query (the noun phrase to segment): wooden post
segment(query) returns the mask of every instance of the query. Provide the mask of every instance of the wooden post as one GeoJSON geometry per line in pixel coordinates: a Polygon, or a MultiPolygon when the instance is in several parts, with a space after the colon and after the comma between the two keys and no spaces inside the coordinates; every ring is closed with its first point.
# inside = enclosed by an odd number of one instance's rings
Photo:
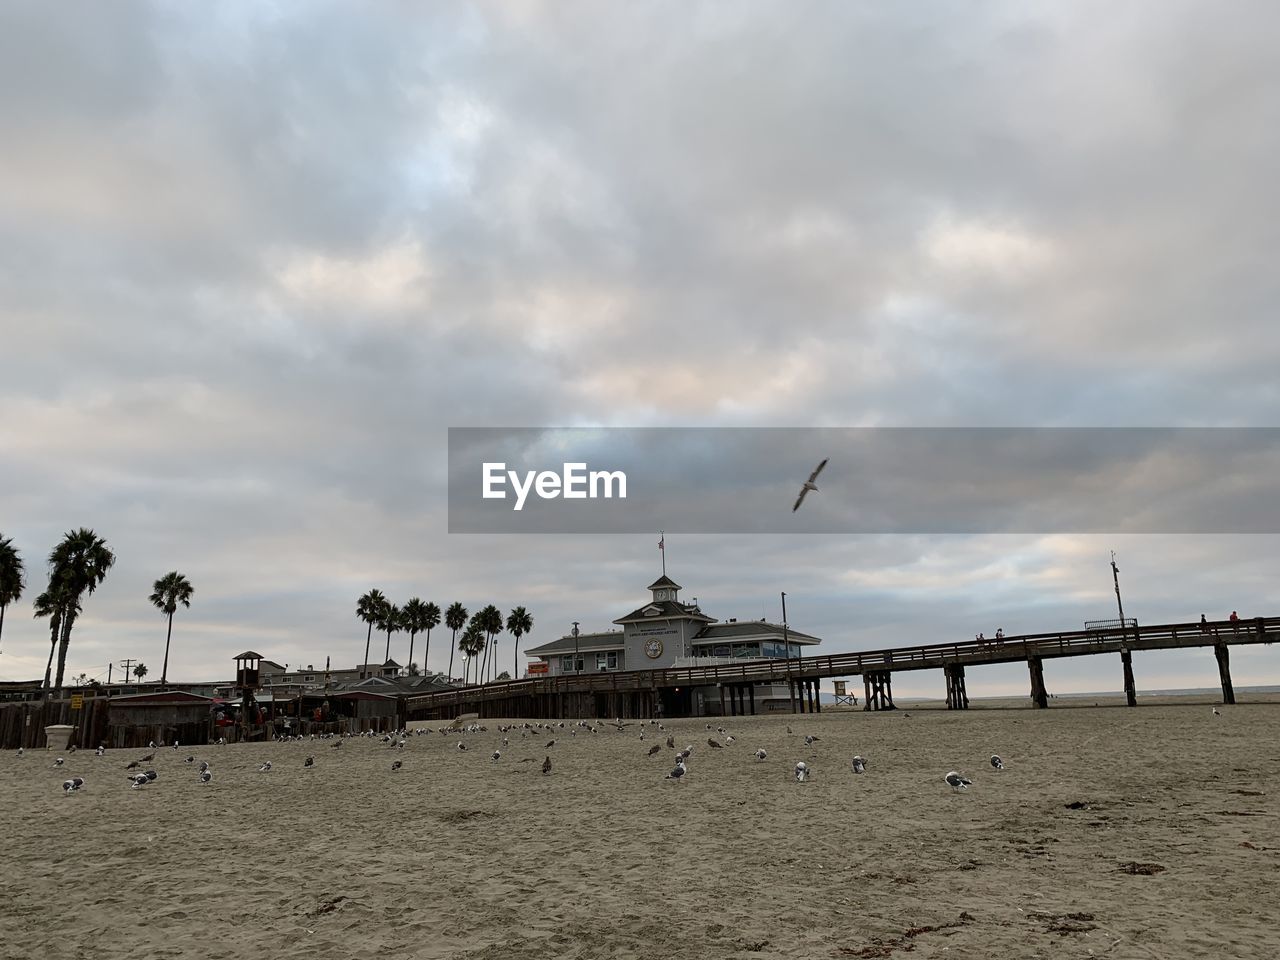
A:
{"type": "Polygon", "coordinates": [[[814,690],[815,712],[819,714],[821,713],[820,682],[819,678],[813,681],[814,690]]]}
{"type": "Polygon", "coordinates": [[[749,684],[747,689],[750,700],[750,714],[754,716],[756,713],[756,702],[754,690],[754,684],[749,684]]]}
{"type": "Polygon", "coordinates": [[[864,712],[872,711],[872,695],[870,674],[863,674],[864,688],[864,712]]]}
{"type": "Polygon", "coordinates": [[[1136,686],[1132,666],[1132,652],[1125,647],[1121,652],[1124,687],[1127,705],[1132,707],[1137,705],[1136,698],[1136,686]]]}
{"type": "Polygon", "coordinates": [[[947,708],[957,710],[968,709],[969,705],[966,687],[965,668],[961,663],[944,666],[944,673],[946,685],[946,702],[947,708]]]}
{"type": "Polygon", "coordinates": [[[1214,652],[1218,664],[1224,704],[1236,704],[1230,671],[1228,646],[1224,643],[1214,644],[1214,652]]]}
{"type": "Polygon", "coordinates": [[[1044,709],[1048,707],[1048,697],[1044,682],[1042,657],[1029,657],[1028,661],[1031,683],[1031,696],[1035,707],[1044,709]]]}
{"type": "Polygon", "coordinates": [[[725,703],[724,688],[723,684],[719,684],[720,713],[721,717],[725,715],[725,703]]]}

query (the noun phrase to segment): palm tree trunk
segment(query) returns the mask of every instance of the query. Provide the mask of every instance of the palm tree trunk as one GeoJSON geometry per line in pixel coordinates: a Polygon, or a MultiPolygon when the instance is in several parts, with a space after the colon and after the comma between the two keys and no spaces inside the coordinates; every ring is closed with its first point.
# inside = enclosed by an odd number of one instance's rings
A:
{"type": "Polygon", "coordinates": [[[454,653],[456,649],[456,630],[452,630],[452,635],[450,651],[449,672],[448,680],[452,683],[452,669],[454,661],[454,653]]]}
{"type": "Polygon", "coordinates": [[[424,647],[424,659],[422,667],[422,675],[426,676],[429,675],[428,661],[429,657],[430,635],[430,627],[426,632],[426,639],[424,647]]]}
{"type": "Polygon", "coordinates": [[[369,654],[369,650],[371,641],[372,621],[369,621],[366,644],[366,649],[363,661],[360,668],[361,679],[364,679],[367,674],[367,666],[369,654]]]}
{"type": "Polygon", "coordinates": [[[416,634],[414,631],[411,631],[411,638],[409,655],[407,667],[412,665],[413,659],[414,642],[416,634]]]}
{"type": "Polygon", "coordinates": [[[518,670],[518,646],[520,638],[520,633],[513,633],[514,640],[512,680],[520,679],[520,674],[518,670]]]}
{"type": "Polygon", "coordinates": [[[3,631],[4,617],[5,611],[7,604],[3,604],[5,605],[0,605],[0,639],[2,639],[3,631]]]}
{"type": "Polygon", "coordinates": [[[46,668],[42,689],[43,692],[42,699],[46,699],[49,692],[53,658],[57,647],[57,631],[56,627],[51,632],[51,649],[46,668]]]}
{"type": "Polygon", "coordinates": [[[66,616],[63,620],[62,634],[59,646],[58,664],[55,685],[55,696],[60,697],[62,692],[65,667],[73,621],[72,616],[66,616]]]}
{"type": "Polygon", "coordinates": [[[171,611],[168,616],[168,629],[166,639],[166,645],[164,659],[162,669],[161,686],[164,687],[167,681],[167,667],[172,629],[172,622],[173,614],[171,611]]]}

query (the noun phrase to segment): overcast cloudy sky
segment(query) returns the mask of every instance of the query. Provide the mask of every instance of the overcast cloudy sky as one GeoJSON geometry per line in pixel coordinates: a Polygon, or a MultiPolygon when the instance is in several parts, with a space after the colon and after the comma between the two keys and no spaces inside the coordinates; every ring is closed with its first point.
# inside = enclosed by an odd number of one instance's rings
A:
{"type": "MultiPolygon", "coordinates": [[[[119,559],[76,627],[68,670],[105,677],[107,661],[140,657],[159,675],[165,621],[146,601],[153,580],[176,567],[197,587],[192,607],[176,617],[171,678],[222,679],[246,646],[286,663],[354,663],[364,651],[354,603],[363,591],[530,609],[539,644],[578,620],[593,630],[634,607],[660,566],[653,536],[448,535],[445,432],[449,426],[1274,426],[1280,423],[1276,162],[1280,152],[1279,6],[1271,2],[679,3],[237,4],[3,4],[0,25],[0,529],[25,555],[29,591],[4,619],[0,679],[42,676],[48,631],[29,615],[49,550],[67,529],[93,526],[119,559]]],[[[1128,612],[1147,622],[1279,613],[1280,538],[1270,535],[685,536],[668,528],[668,569],[713,617],[777,617],[781,589],[793,624],[839,650],[1078,626],[1113,613],[1108,550],[1118,550],[1128,612]]],[[[1138,687],[1209,685],[1216,677],[1210,653],[1138,655],[1138,687]]],[[[1049,666],[1051,691],[1118,688],[1119,661],[1088,659],[1049,666]]],[[[1269,649],[1235,654],[1237,684],[1280,681],[1278,655],[1269,649]]],[[[1025,668],[974,672],[970,694],[1026,692],[1025,668]]],[[[942,694],[940,675],[903,679],[902,691],[942,694]]],[[[448,653],[436,635],[429,666],[443,670],[448,653]]]]}

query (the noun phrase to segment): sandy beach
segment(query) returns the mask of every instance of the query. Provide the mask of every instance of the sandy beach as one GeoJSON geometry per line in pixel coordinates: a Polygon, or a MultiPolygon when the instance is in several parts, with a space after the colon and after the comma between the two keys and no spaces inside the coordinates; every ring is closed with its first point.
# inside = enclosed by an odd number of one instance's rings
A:
{"type": "Polygon", "coordinates": [[[59,770],[44,751],[0,756],[0,805],[6,820],[0,940],[4,957],[81,958],[473,958],[945,957],[1273,958],[1278,955],[1280,703],[1223,706],[1220,718],[1205,704],[945,712],[931,709],[724,719],[736,743],[712,750],[705,719],[668,721],[678,749],[693,744],[688,775],[680,784],[663,780],[675,754],[655,728],[638,722],[586,732],[515,733],[496,764],[500,721],[486,720],[487,733],[412,736],[401,750],[374,739],[158,750],[155,784],[132,790],[124,766],[147,751],[76,752],[59,770]],[[953,768],[973,778],[970,790],[955,794],[942,779],[953,768]],[[211,762],[214,781],[202,786],[186,755],[211,762]],[[813,768],[812,782],[795,783],[791,768],[801,759],[813,768]],[[85,790],[65,796],[59,786],[69,776],[84,776],[85,790]],[[868,771],[857,777],[848,764],[855,752],[867,758],[868,771]],[[994,752],[1008,765],[999,773],[987,761],[994,752]]]}

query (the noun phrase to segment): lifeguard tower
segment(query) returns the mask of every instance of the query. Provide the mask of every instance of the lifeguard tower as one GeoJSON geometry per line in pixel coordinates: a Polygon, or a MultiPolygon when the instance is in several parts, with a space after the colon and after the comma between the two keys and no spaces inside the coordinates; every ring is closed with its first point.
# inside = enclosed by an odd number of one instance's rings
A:
{"type": "Polygon", "coordinates": [[[247,651],[234,657],[236,664],[236,686],[240,694],[241,706],[241,740],[247,739],[256,702],[255,693],[259,686],[259,667],[262,655],[252,651],[247,651]]]}
{"type": "Polygon", "coordinates": [[[846,681],[842,680],[835,680],[833,683],[835,698],[834,706],[857,706],[857,696],[846,693],[846,681]]]}

